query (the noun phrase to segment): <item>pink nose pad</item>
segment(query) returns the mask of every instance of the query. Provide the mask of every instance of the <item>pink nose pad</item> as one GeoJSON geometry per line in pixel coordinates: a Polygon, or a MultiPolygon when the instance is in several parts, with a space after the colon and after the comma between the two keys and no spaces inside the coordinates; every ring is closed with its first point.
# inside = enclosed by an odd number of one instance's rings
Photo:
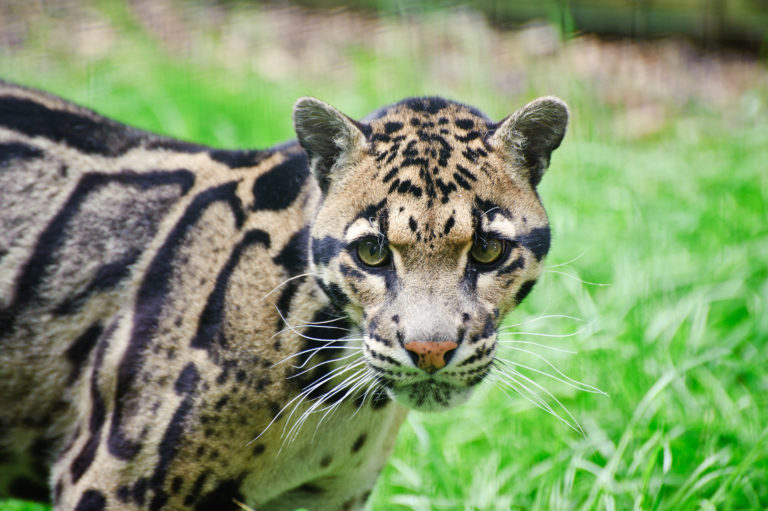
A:
{"type": "Polygon", "coordinates": [[[450,359],[451,352],[457,348],[458,344],[452,341],[414,341],[405,344],[404,347],[409,353],[416,366],[430,374],[432,374],[446,365],[446,355],[449,355],[448,359],[450,359]]]}

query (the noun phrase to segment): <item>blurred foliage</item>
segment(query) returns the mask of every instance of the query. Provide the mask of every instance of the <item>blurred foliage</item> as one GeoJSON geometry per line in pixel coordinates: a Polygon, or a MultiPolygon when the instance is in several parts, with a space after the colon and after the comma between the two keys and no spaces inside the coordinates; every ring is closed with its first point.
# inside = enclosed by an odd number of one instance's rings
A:
{"type": "Polygon", "coordinates": [[[517,27],[535,20],[545,20],[560,29],[562,34],[569,37],[579,33],[590,33],[644,39],[671,36],[685,36],[712,48],[720,45],[737,46],[757,51],[764,50],[768,33],[768,2],[760,0],[542,0],[535,2],[524,0],[353,0],[349,1],[327,0],[299,0],[300,4],[313,9],[352,8],[387,14],[419,13],[456,8],[467,8],[483,13],[494,26],[505,28],[517,27]]]}

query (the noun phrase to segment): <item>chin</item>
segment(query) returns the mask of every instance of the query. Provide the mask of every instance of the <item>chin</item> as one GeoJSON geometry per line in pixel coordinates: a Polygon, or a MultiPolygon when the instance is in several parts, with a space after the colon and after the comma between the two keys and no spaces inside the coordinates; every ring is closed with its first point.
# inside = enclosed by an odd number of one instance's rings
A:
{"type": "Polygon", "coordinates": [[[467,401],[473,393],[473,388],[440,381],[430,378],[420,381],[396,386],[388,391],[391,397],[397,402],[413,410],[425,412],[438,412],[448,410],[467,401]]]}

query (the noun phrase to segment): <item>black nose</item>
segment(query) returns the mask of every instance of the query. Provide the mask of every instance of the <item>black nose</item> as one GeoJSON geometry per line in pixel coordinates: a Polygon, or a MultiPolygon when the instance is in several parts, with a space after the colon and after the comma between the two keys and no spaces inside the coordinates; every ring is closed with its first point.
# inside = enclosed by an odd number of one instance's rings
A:
{"type": "Polygon", "coordinates": [[[458,345],[455,341],[414,341],[405,344],[404,346],[413,361],[415,366],[431,374],[444,367],[449,361],[458,345]]]}

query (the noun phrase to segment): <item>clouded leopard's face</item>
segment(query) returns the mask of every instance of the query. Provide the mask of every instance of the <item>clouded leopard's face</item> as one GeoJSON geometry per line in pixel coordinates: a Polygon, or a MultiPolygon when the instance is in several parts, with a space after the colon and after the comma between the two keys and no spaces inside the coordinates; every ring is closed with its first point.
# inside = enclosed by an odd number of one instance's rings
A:
{"type": "Polygon", "coordinates": [[[362,351],[369,373],[396,401],[418,410],[442,410],[463,402],[491,368],[496,350],[496,332],[502,317],[524,299],[539,276],[551,242],[547,218],[535,189],[549,163],[551,152],[561,143],[567,123],[567,108],[558,98],[537,99],[497,124],[472,108],[438,98],[413,98],[383,109],[362,122],[353,121],[332,107],[312,98],[299,99],[294,110],[295,127],[324,196],[311,232],[312,271],[330,300],[349,315],[362,331],[362,351]]]}

